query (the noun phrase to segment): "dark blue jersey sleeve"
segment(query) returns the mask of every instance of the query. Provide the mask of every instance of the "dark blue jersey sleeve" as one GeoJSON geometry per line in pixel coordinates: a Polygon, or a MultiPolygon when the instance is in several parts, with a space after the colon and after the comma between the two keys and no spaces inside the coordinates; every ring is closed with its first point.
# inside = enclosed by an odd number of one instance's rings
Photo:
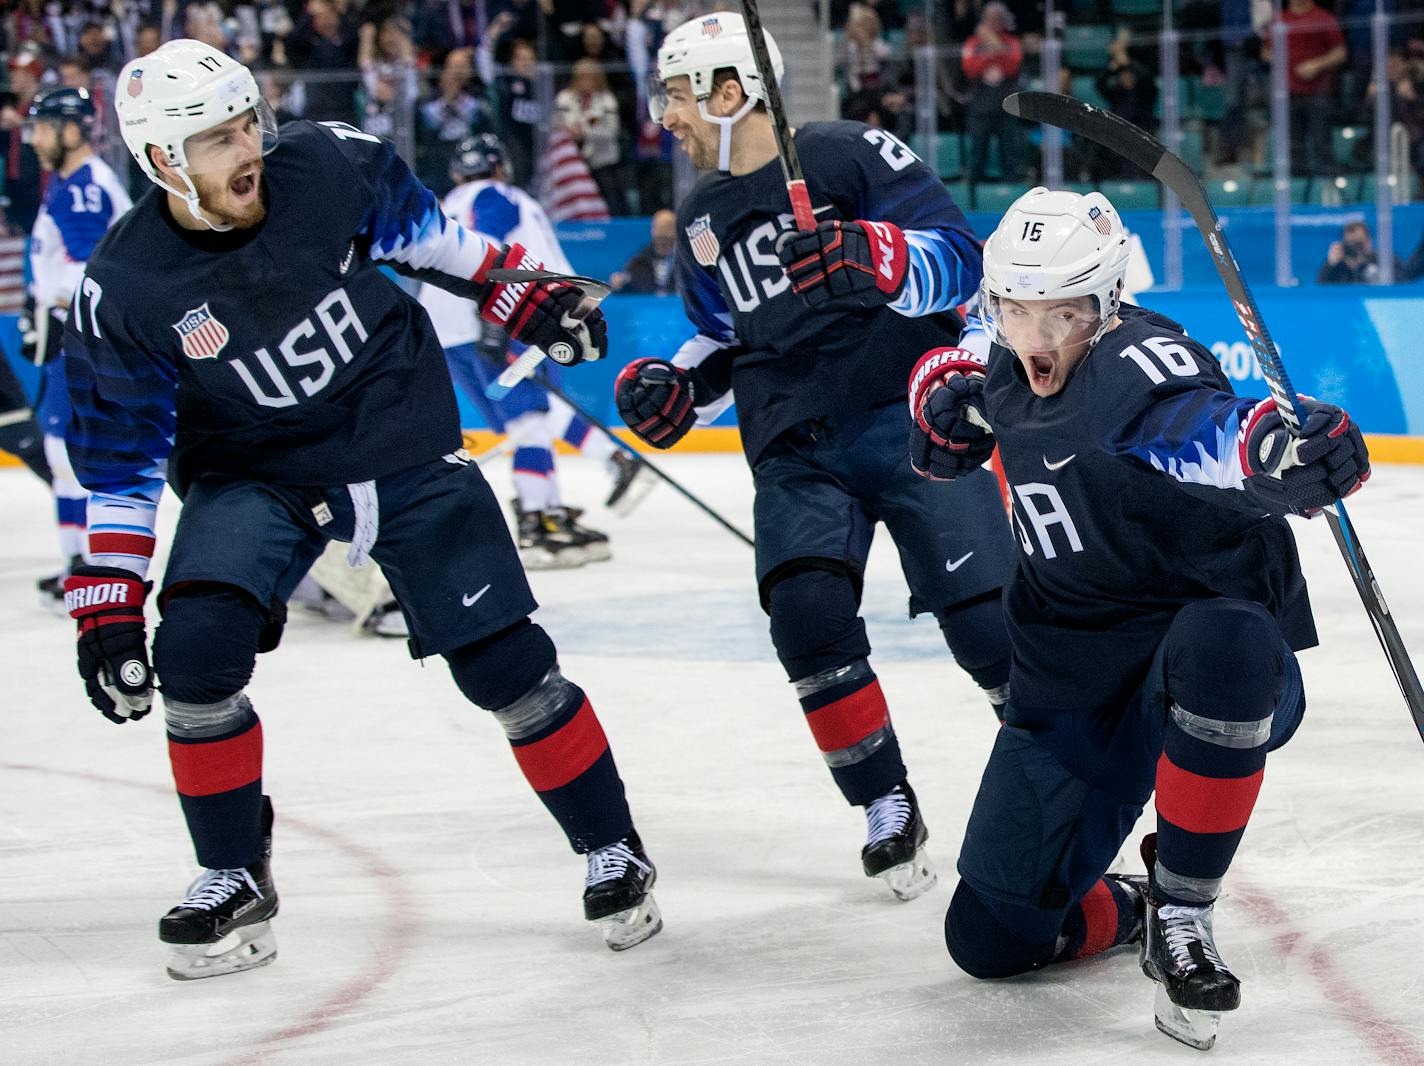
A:
{"type": "Polygon", "coordinates": [[[1212,501],[1258,512],[1278,509],[1270,493],[1248,479],[1242,465],[1238,440],[1239,429],[1258,400],[1236,397],[1215,359],[1204,347],[1180,333],[1161,328],[1142,328],[1152,317],[1138,319],[1121,337],[1110,331],[1091,354],[1101,401],[1097,416],[1100,444],[1109,454],[1131,456],[1198,492],[1204,489],[1212,501]]]}
{"type": "Polygon", "coordinates": [[[889,307],[912,318],[955,309],[977,295],[982,277],[982,249],[962,212],[934,172],[898,139],[880,128],[866,127],[850,151],[861,186],[858,218],[893,223],[905,233],[909,262],[905,290],[889,307]]]}
{"type": "Polygon", "coordinates": [[[318,123],[349,163],[354,181],[366,197],[366,206],[357,234],[367,245],[371,260],[389,263],[396,271],[421,279],[468,298],[477,299],[485,292],[484,274],[494,263],[499,249],[484,237],[445,216],[435,195],[415,176],[388,141],[340,122],[318,123]]]}
{"type": "Polygon", "coordinates": [[[70,459],[79,482],[93,494],[88,507],[91,562],[122,566],[144,576],[153,552],[156,512],[176,428],[177,370],[166,357],[152,353],[128,336],[121,313],[104,303],[102,285],[87,275],[76,289],[64,336],[65,371],[72,414],[65,436],[70,459]]]}

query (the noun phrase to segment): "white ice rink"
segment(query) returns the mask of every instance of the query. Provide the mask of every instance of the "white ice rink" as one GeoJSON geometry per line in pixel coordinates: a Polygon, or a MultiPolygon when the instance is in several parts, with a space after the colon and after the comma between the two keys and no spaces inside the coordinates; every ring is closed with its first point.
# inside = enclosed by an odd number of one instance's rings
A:
{"type": "MultiPolygon", "coordinates": [[[[0,469],[0,632],[5,696],[0,739],[0,1063],[663,1064],[1292,1063],[1424,1063],[1424,752],[1323,521],[1296,524],[1324,646],[1302,656],[1310,705],[1302,731],[1272,762],[1217,920],[1218,944],[1244,983],[1243,1008],[1225,1019],[1209,1060],[1153,1030],[1150,985],[1122,953],[1001,983],[976,983],[951,967],[941,936],[956,849],[996,723],[974,686],[950,661],[932,620],[905,621],[905,590],[887,540],[876,544],[865,606],[878,669],[925,812],[941,883],[925,898],[903,905],[858,870],[864,819],[838,798],[771,649],[754,595],[750,551],[663,487],[626,521],[592,510],[588,521],[614,534],[614,562],[533,579],[566,673],[587,689],[610,736],[658,876],[664,933],[623,955],[611,954],[580,914],[583,867],[521,779],[496,723],[461,699],[441,662],[412,663],[400,643],[353,639],[346,628],[295,614],[281,650],[261,658],[250,693],[265,725],[267,790],[275,797],[278,961],[254,972],[181,985],[166,977],[155,925],[195,872],[167,767],[161,714],[118,728],[88,706],[74,672],[71,627],[37,608],[32,582],[57,566],[46,493],[27,471],[0,469]]],[[[1424,666],[1424,469],[1384,466],[1350,509],[1416,660],[1424,666]]],[[[666,457],[665,466],[749,529],[750,481],[739,455],[666,457]]],[[[573,499],[602,498],[603,479],[581,461],[563,461],[573,499]]],[[[507,463],[490,478],[507,495],[507,463]]]]}

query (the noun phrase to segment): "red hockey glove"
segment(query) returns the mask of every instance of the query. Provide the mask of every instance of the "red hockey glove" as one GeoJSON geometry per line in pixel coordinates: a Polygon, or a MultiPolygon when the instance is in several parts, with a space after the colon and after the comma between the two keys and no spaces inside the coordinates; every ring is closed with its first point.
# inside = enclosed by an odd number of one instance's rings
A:
{"type": "Polygon", "coordinates": [[[937,480],[948,480],[965,475],[980,467],[990,458],[995,444],[984,403],[985,369],[988,359],[961,348],[935,348],[926,353],[915,366],[909,384],[909,395],[911,415],[910,454],[912,468],[922,476],[937,480]]]}
{"type": "Polygon", "coordinates": [[[861,220],[848,222],[822,221],[815,230],[791,232],[782,236],[778,244],[778,255],[795,292],[813,307],[833,301],[856,307],[874,307],[892,302],[903,290],[908,267],[907,246],[903,232],[893,223],[861,220]]]}
{"type": "Polygon", "coordinates": [[[670,448],[683,438],[696,422],[694,377],[692,373],[663,359],[645,358],[634,361],[623,368],[615,382],[615,399],[621,417],[640,439],[660,449],[670,448]]]}
{"type": "MultiPolygon", "coordinates": [[[[1241,426],[1237,439],[1242,468],[1249,478],[1268,477],[1279,481],[1286,507],[1292,513],[1309,516],[1316,514],[1324,507],[1357,491],[1371,475],[1367,449],[1360,432],[1342,408],[1299,395],[1306,418],[1298,438],[1289,432],[1274,401],[1268,398],[1255,406],[1241,426]]],[[[1273,492],[1266,495],[1276,499],[1281,493],[1273,492]]]]}
{"type": "MultiPolygon", "coordinates": [[[[549,280],[540,282],[507,283],[487,282],[489,289],[479,302],[480,317],[505,329],[513,339],[541,349],[552,361],[565,366],[603,358],[607,349],[607,329],[601,310],[586,303],[584,291],[568,281],[549,280]]],[[[533,270],[544,267],[520,245],[514,244],[501,252],[491,267],[533,270]]],[[[476,282],[484,282],[483,278],[477,275],[476,282]]]]}
{"type": "Polygon", "coordinates": [[[140,719],[150,711],[153,697],[152,673],[147,654],[146,627],[143,610],[148,585],[129,571],[115,567],[79,566],[65,579],[65,606],[78,624],[78,670],[85,683],[88,697],[107,719],[117,723],[140,719]]]}

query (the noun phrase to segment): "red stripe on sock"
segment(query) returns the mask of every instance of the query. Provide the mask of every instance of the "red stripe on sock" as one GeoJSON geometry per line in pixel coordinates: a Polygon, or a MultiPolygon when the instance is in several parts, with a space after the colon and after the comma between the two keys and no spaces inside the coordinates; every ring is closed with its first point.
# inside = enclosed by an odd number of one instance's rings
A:
{"type": "Polygon", "coordinates": [[[108,554],[121,554],[150,557],[154,554],[155,540],[151,535],[91,532],[89,536],[89,550],[91,555],[108,554]]]}
{"type": "Polygon", "coordinates": [[[608,749],[607,737],[586,697],[572,719],[552,735],[531,744],[512,747],[515,757],[525,777],[536,792],[544,792],[567,785],[588,770],[608,749]]]}
{"type": "Polygon", "coordinates": [[[261,776],[263,744],[260,722],[255,722],[252,727],[240,735],[223,740],[205,743],[180,743],[169,739],[169,755],[177,791],[186,796],[208,796],[236,789],[258,780],[261,776]]]}
{"type": "Polygon", "coordinates": [[[1237,778],[1213,778],[1196,774],[1176,766],[1164,753],[1159,760],[1156,773],[1156,808],[1160,816],[1181,829],[1196,833],[1223,833],[1241,830],[1247,825],[1263,780],[1264,768],[1249,776],[1237,778]]]}
{"type": "Polygon", "coordinates": [[[1111,890],[1105,881],[1100,879],[1080,901],[1085,923],[1085,939],[1083,945],[1071,958],[1078,959],[1085,958],[1101,953],[1114,945],[1118,929],[1118,910],[1116,901],[1111,890]]]}
{"type": "Polygon", "coordinates": [[[877,730],[889,725],[888,707],[878,680],[874,679],[862,688],[806,715],[806,719],[818,747],[823,753],[837,751],[855,745],[877,730]]]}

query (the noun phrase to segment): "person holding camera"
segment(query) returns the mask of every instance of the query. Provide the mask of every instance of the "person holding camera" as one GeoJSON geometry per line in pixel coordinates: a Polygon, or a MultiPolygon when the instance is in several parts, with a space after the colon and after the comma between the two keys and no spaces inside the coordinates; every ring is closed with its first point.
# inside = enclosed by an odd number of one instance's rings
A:
{"type": "MultiPolygon", "coordinates": [[[[1378,254],[1374,248],[1370,230],[1364,222],[1358,220],[1345,224],[1341,239],[1330,244],[1326,262],[1318,269],[1317,282],[1321,284],[1348,284],[1373,283],[1377,281],[1380,268],[1378,254]]],[[[1394,278],[1402,281],[1405,276],[1404,264],[1394,257],[1394,278]]]]}

